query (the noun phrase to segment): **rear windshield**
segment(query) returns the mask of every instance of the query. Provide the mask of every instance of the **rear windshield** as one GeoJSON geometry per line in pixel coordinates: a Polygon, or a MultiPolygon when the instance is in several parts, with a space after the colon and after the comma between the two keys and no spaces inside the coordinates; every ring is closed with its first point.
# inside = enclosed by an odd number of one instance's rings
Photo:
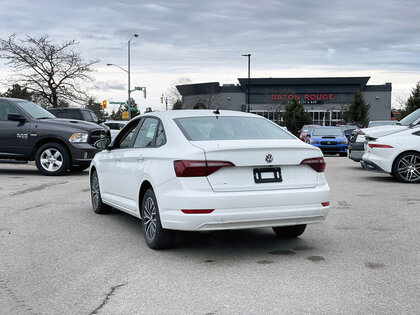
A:
{"type": "Polygon", "coordinates": [[[343,136],[343,133],[341,129],[337,127],[338,128],[315,128],[313,131],[313,136],[343,136]]]}
{"type": "Polygon", "coordinates": [[[241,140],[264,139],[293,139],[294,137],[280,127],[263,118],[252,117],[224,116],[206,116],[204,117],[192,117],[175,119],[175,121],[187,139],[191,141],[224,140],[241,140]]]}
{"type": "Polygon", "coordinates": [[[420,108],[415,111],[411,113],[407,116],[401,120],[400,120],[399,124],[405,126],[409,126],[407,125],[414,124],[419,118],[420,120],[420,108]]]}
{"type": "Polygon", "coordinates": [[[394,125],[398,122],[396,121],[390,121],[388,122],[384,121],[374,121],[370,122],[368,126],[369,128],[372,127],[387,125],[394,125]]]}

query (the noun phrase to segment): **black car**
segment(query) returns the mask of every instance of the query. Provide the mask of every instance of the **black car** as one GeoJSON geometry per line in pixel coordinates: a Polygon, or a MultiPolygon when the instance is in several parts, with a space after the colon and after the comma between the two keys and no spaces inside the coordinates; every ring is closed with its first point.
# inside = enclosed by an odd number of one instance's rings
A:
{"type": "Polygon", "coordinates": [[[59,119],[37,104],[25,100],[0,97],[0,162],[23,161],[23,162],[34,161],[39,171],[46,175],[60,175],[68,170],[79,171],[88,168],[93,157],[99,150],[94,147],[94,142],[107,137],[106,131],[96,124],[77,120],[59,119]]]}

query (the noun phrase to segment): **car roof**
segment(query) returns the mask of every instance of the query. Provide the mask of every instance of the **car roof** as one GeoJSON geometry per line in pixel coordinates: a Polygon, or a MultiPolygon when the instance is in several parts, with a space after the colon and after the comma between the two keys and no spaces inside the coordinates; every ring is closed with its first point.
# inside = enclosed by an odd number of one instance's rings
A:
{"type": "Polygon", "coordinates": [[[215,114],[214,111],[216,110],[167,110],[169,111],[155,112],[145,113],[135,117],[135,119],[139,119],[146,116],[154,116],[160,118],[167,118],[171,119],[189,117],[193,117],[218,116],[237,116],[248,117],[252,116],[254,117],[263,118],[259,115],[249,113],[237,111],[219,110],[220,114],[215,114]]]}
{"type": "Polygon", "coordinates": [[[2,97],[0,97],[0,100],[4,100],[15,101],[28,101],[28,100],[16,98],[2,97]]]}
{"type": "Polygon", "coordinates": [[[319,126],[314,129],[322,128],[335,129],[340,129],[341,131],[341,128],[340,127],[332,126],[319,126]]]}

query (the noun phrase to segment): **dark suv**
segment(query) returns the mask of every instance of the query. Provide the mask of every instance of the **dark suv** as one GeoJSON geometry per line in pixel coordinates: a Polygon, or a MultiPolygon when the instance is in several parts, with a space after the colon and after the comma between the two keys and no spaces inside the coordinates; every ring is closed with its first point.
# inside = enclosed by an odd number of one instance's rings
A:
{"type": "Polygon", "coordinates": [[[11,161],[35,161],[38,170],[45,175],[60,175],[68,170],[81,171],[89,167],[90,163],[94,156],[99,150],[93,146],[96,141],[107,137],[106,131],[96,124],[77,120],[59,119],[37,104],[25,100],[0,97],[0,162],[11,161]]]}
{"type": "Polygon", "coordinates": [[[82,108],[51,108],[47,110],[58,118],[72,119],[79,120],[96,123],[97,124],[104,128],[107,133],[109,137],[111,137],[110,132],[110,128],[103,123],[96,115],[93,111],[88,109],[82,108]]]}

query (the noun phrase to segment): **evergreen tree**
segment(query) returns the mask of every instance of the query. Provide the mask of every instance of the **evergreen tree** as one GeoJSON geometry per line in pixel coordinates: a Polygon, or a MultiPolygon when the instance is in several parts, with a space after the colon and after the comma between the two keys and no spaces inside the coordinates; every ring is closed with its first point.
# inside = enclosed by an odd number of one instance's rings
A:
{"type": "Polygon", "coordinates": [[[11,88],[9,88],[6,92],[2,94],[3,97],[7,97],[14,98],[23,99],[31,101],[32,99],[32,93],[28,92],[27,89],[28,88],[23,88],[18,84],[13,84],[11,88]]]}
{"type": "Polygon", "coordinates": [[[283,120],[284,124],[291,133],[298,135],[298,132],[304,124],[311,124],[312,122],[310,115],[304,109],[304,105],[295,98],[285,106],[285,111],[283,115],[283,120]]]}
{"type": "Polygon", "coordinates": [[[420,80],[412,90],[410,97],[408,98],[404,108],[401,112],[400,118],[403,118],[409,114],[420,108],[420,80]]]}
{"type": "MultiPolygon", "coordinates": [[[[132,118],[140,114],[140,112],[138,108],[138,106],[134,99],[130,97],[130,102],[131,114],[131,118],[132,118]]],[[[127,110],[127,105],[125,105],[125,110],[127,110]]]]}
{"type": "Polygon", "coordinates": [[[93,97],[89,97],[87,104],[85,107],[87,109],[92,110],[99,119],[102,119],[106,117],[107,115],[107,114],[102,108],[102,104],[99,102],[93,97]]]}
{"type": "Polygon", "coordinates": [[[359,124],[366,125],[368,120],[368,113],[370,106],[370,105],[366,103],[361,93],[360,92],[356,92],[350,105],[348,109],[344,112],[343,117],[346,123],[354,123],[359,124]]]}

